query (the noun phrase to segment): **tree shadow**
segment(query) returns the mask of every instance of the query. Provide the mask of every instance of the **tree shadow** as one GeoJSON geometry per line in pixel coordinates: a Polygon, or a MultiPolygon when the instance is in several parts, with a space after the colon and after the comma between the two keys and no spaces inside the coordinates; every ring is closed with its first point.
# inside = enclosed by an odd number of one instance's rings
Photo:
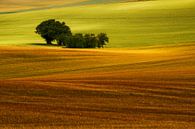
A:
{"type": "Polygon", "coordinates": [[[47,45],[49,44],[43,43],[29,43],[29,45],[38,46],[60,46],[56,44],[47,45]]]}

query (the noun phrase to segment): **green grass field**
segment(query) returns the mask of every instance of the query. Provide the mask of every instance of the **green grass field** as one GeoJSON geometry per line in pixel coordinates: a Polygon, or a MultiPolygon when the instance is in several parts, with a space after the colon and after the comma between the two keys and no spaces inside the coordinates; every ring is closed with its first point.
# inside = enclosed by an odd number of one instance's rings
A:
{"type": "Polygon", "coordinates": [[[95,33],[104,32],[108,33],[110,39],[110,43],[108,47],[130,47],[145,46],[162,45],[184,43],[191,43],[195,41],[195,14],[193,13],[195,10],[195,4],[194,0],[187,0],[183,1],[173,0],[158,0],[154,1],[132,2],[122,3],[100,4],[69,7],[48,9],[44,10],[30,11],[18,13],[8,14],[0,14],[0,44],[22,45],[27,44],[39,43],[45,42],[34,33],[35,27],[42,21],[47,19],[54,18],[65,22],[70,25],[74,33],[78,32],[87,33],[91,32],[95,33]]]}

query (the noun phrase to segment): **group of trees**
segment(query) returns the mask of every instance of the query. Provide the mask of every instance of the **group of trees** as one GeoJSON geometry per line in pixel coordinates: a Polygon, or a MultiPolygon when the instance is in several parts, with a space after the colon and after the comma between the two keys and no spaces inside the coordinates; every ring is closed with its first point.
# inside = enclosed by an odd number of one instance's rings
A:
{"type": "Polygon", "coordinates": [[[94,48],[98,47],[99,48],[103,48],[109,41],[109,39],[106,33],[101,33],[96,36],[95,34],[86,34],[78,33],[73,35],[69,26],[66,25],[65,22],[60,22],[55,20],[55,19],[52,19],[44,21],[36,27],[36,31],[35,32],[45,39],[48,45],[51,45],[53,41],[56,41],[58,45],[63,45],[69,48],[94,48]]]}

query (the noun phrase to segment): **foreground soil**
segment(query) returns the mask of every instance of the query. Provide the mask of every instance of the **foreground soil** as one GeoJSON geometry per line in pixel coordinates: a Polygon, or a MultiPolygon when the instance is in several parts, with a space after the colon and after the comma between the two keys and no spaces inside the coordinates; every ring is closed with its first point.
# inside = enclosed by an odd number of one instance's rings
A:
{"type": "Polygon", "coordinates": [[[195,45],[191,44],[186,46],[182,45],[178,46],[160,47],[132,49],[106,49],[98,50],[72,49],[45,47],[8,47],[4,46],[0,47],[0,128],[10,129],[14,128],[47,129],[51,129],[55,128],[60,129],[64,128],[69,129],[130,129],[128,128],[137,129],[143,128],[146,129],[193,129],[195,125],[195,45]]]}

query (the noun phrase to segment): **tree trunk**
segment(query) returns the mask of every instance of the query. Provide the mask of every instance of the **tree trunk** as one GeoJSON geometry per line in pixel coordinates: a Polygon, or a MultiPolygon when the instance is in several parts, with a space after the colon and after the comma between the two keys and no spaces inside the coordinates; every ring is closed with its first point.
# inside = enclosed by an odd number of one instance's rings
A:
{"type": "Polygon", "coordinates": [[[58,41],[57,43],[60,47],[61,45],[62,47],[63,43],[62,41],[58,41]]]}
{"type": "Polygon", "coordinates": [[[50,40],[46,40],[47,44],[47,45],[51,45],[52,44],[50,40]]]}

